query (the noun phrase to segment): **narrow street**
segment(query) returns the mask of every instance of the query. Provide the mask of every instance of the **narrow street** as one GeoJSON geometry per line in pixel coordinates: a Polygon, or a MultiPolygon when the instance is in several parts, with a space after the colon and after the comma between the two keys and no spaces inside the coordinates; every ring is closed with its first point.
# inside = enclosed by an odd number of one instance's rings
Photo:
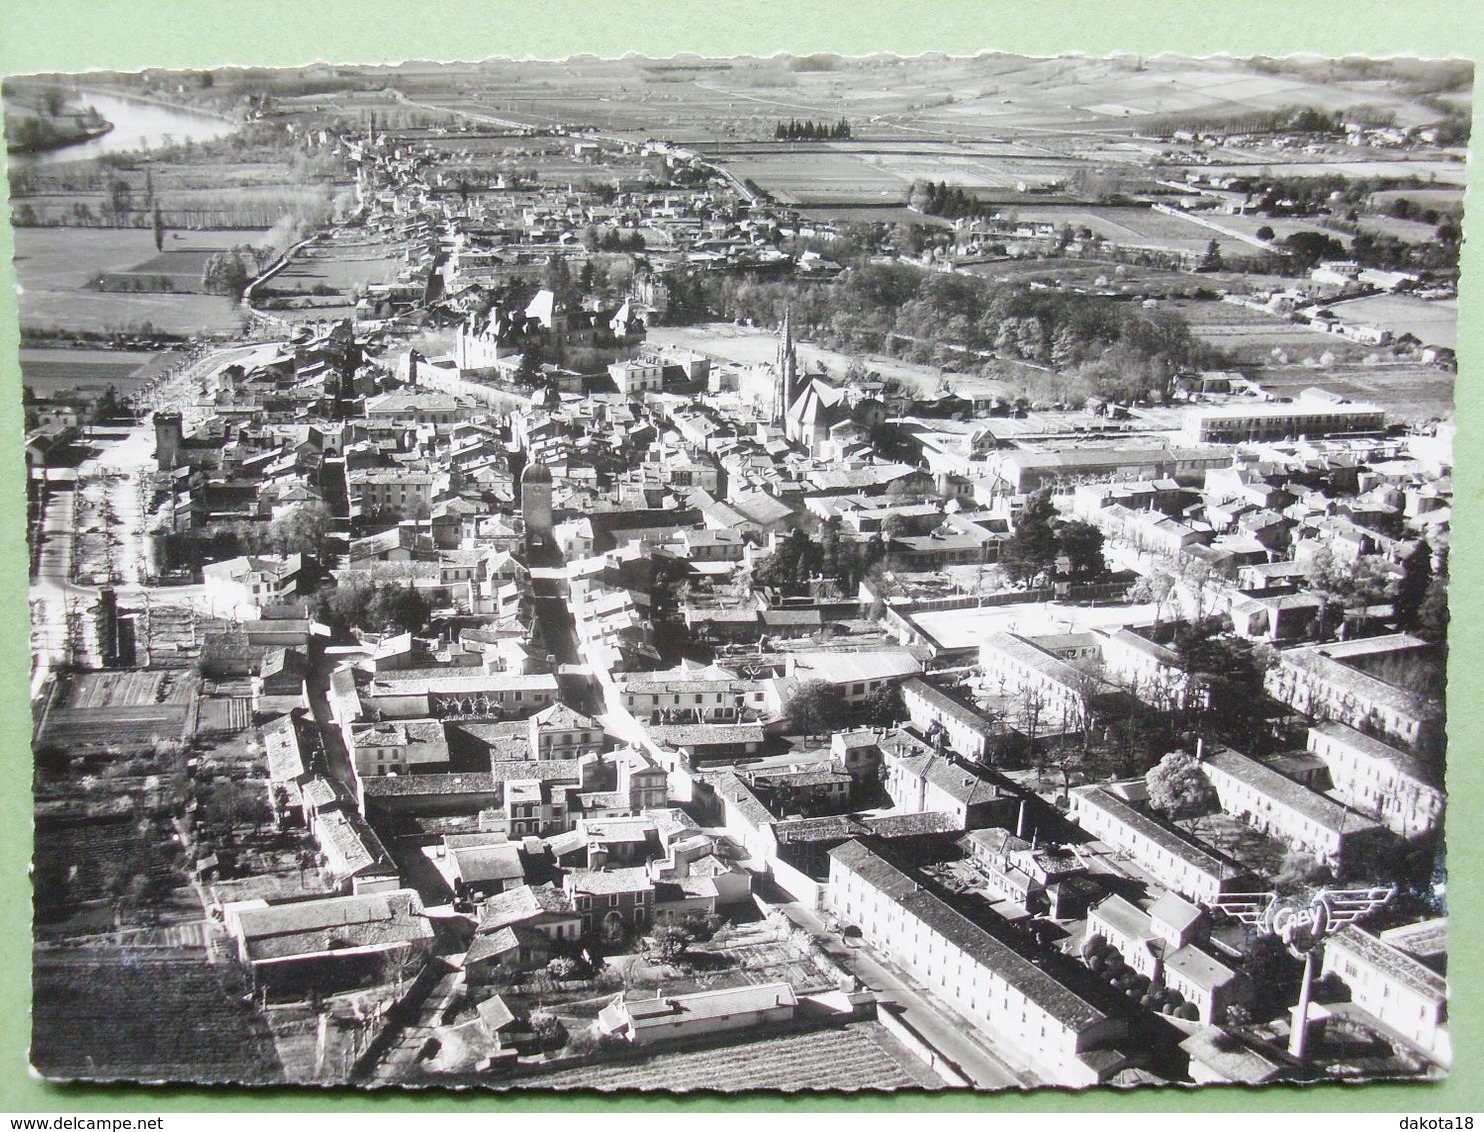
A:
{"type": "Polygon", "coordinates": [[[330,665],[325,655],[323,637],[311,638],[308,671],[305,682],[306,696],[322,741],[325,773],[354,796],[355,780],[351,760],[342,735],[331,714],[328,698],[330,678],[330,665]]]}

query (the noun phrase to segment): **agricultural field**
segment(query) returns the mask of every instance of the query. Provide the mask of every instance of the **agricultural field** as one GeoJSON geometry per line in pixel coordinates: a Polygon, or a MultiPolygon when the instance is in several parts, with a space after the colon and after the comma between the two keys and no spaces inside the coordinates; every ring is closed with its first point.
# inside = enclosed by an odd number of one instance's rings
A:
{"type": "Polygon", "coordinates": [[[1464,202],[1464,191],[1462,187],[1450,188],[1427,188],[1389,190],[1373,193],[1368,200],[1372,207],[1381,210],[1388,210],[1397,199],[1407,199],[1416,209],[1436,209],[1440,211],[1461,212],[1464,202]]]}
{"type": "Polygon", "coordinates": [[[883,142],[783,143],[747,146],[738,151],[722,146],[714,159],[740,179],[750,179],[781,202],[806,206],[858,206],[876,201],[892,204],[903,203],[914,180],[940,181],[997,198],[1015,199],[1019,185],[1045,185],[1065,179],[1078,164],[1074,160],[1041,152],[1025,152],[1023,147],[991,146],[969,144],[951,147],[934,142],[909,146],[883,142]]]}
{"type": "MultiPolygon", "coordinates": [[[[1461,160],[1419,159],[1415,155],[1388,157],[1375,156],[1363,157],[1317,156],[1307,160],[1296,160],[1282,151],[1264,150],[1237,151],[1225,150],[1222,157],[1234,157],[1239,151],[1243,155],[1240,160],[1202,165],[1202,171],[1213,176],[1249,176],[1259,171],[1265,176],[1292,178],[1312,176],[1342,176],[1355,179],[1378,178],[1404,179],[1414,177],[1444,185],[1465,186],[1467,177],[1466,166],[1461,160]]],[[[1398,194],[1412,198],[1412,192],[1404,190],[1398,194]]]]}
{"type": "Polygon", "coordinates": [[[177,360],[180,354],[174,350],[156,353],[79,348],[49,348],[23,347],[19,352],[22,381],[39,399],[49,399],[64,395],[97,396],[110,386],[125,396],[147,383],[177,360]]]}
{"type": "Polygon", "coordinates": [[[942,1088],[942,1082],[893,1039],[878,1022],[860,1022],[841,1028],[771,1036],[709,1048],[661,1052],[655,1057],[624,1064],[583,1066],[529,1079],[529,1084],[552,1089],[636,1090],[669,1092],[774,1090],[786,1092],[829,1090],[892,1090],[906,1088],[942,1088]]]}
{"type": "Polygon", "coordinates": [[[1329,306],[1340,317],[1390,330],[1394,335],[1411,334],[1425,344],[1455,349],[1457,344],[1458,300],[1427,300],[1405,295],[1386,294],[1342,302],[1329,306]]]}
{"type": "MultiPolygon", "coordinates": [[[[177,861],[166,854],[150,855],[141,851],[138,815],[129,812],[122,816],[58,821],[38,817],[32,866],[36,935],[56,940],[69,940],[124,928],[137,931],[142,925],[183,924],[201,921],[201,906],[177,861]],[[126,902],[115,912],[113,901],[120,896],[120,871],[125,883],[147,883],[151,894],[140,903],[126,902]]],[[[129,785],[126,780],[113,779],[120,788],[129,785]]]]}
{"type": "Polygon", "coordinates": [[[197,286],[206,255],[260,238],[262,230],[229,230],[206,232],[168,232],[165,254],[156,252],[152,232],[146,229],[20,228],[14,230],[21,324],[27,328],[101,332],[150,323],[157,331],[182,334],[207,333],[235,329],[240,321],[232,303],[225,297],[186,293],[117,293],[96,291],[88,285],[101,274],[142,274],[142,265],[155,263],[149,274],[165,273],[197,286]]]}
{"type": "Polygon", "coordinates": [[[359,233],[336,233],[331,239],[314,243],[298,251],[284,269],[276,274],[255,292],[255,303],[291,318],[297,312],[312,318],[350,317],[354,308],[354,293],[368,284],[390,283],[396,279],[405,261],[406,244],[386,241],[359,233]]]}
{"type": "MultiPolygon", "coordinates": [[[[1232,214],[1206,213],[1203,218],[1224,228],[1256,239],[1258,230],[1266,227],[1272,229],[1275,241],[1280,242],[1295,232],[1325,230],[1319,218],[1270,217],[1258,214],[1232,214]]],[[[1257,251],[1255,247],[1238,243],[1230,246],[1235,254],[1245,254],[1246,250],[1257,251]]],[[[1212,238],[1223,241],[1223,234],[1208,229],[1203,229],[1212,238]]],[[[1349,235],[1341,233],[1331,233],[1343,243],[1348,243],[1349,235]]]]}
{"type": "Polygon", "coordinates": [[[78,674],[58,686],[54,702],[46,709],[35,740],[38,746],[51,744],[75,754],[146,750],[162,739],[182,739],[191,723],[199,681],[193,674],[184,677],[177,672],[137,671],[78,674]]]}
{"type": "Polygon", "coordinates": [[[1241,364],[1319,362],[1327,355],[1334,361],[1359,361],[1378,353],[1378,349],[1317,331],[1283,317],[1224,302],[1190,303],[1176,300],[1172,305],[1187,321],[1193,334],[1213,346],[1233,353],[1241,364]]]}
{"type": "Polygon", "coordinates": [[[1020,221],[1052,223],[1059,227],[1066,224],[1076,229],[1085,227],[1097,235],[1122,247],[1156,249],[1194,254],[1204,252],[1212,238],[1220,239],[1218,234],[1190,220],[1146,208],[1106,206],[1066,207],[1026,205],[1006,209],[1020,221]]]}
{"type": "Polygon", "coordinates": [[[1354,401],[1373,404],[1385,409],[1390,417],[1403,421],[1417,422],[1451,417],[1454,409],[1455,374],[1433,366],[1398,364],[1372,365],[1358,364],[1312,368],[1306,367],[1256,368],[1246,372],[1264,388],[1278,396],[1293,397],[1305,388],[1316,387],[1329,390],[1354,401]]]}
{"type": "Polygon", "coordinates": [[[60,951],[37,949],[33,962],[33,1064],[49,1077],[100,1080],[273,1083],[282,1080],[281,1068],[267,1027],[243,996],[247,988],[234,984],[230,965],[208,965],[201,953],[101,948],[60,951]]]}
{"type": "Polygon", "coordinates": [[[859,205],[874,202],[904,205],[913,177],[873,163],[865,153],[820,151],[792,152],[782,149],[776,153],[751,155],[725,161],[726,169],[740,179],[752,181],[781,203],[801,205],[835,203],[859,205]]]}
{"type": "Polygon", "coordinates": [[[1384,216],[1363,216],[1356,222],[1364,232],[1390,236],[1408,243],[1418,244],[1434,241],[1437,237],[1437,225],[1424,222],[1420,220],[1406,219],[1384,216]]]}

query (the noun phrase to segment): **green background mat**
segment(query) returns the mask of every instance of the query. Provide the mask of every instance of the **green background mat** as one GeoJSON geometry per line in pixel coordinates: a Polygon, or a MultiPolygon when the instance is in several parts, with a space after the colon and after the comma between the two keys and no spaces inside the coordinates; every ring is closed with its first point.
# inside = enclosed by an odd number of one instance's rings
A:
{"type": "MultiPolygon", "coordinates": [[[[1267,54],[1463,57],[1479,61],[1484,40],[1484,7],[1475,0],[1203,0],[1048,0],[881,3],[870,0],[711,2],[387,2],[383,0],[122,0],[0,0],[0,73],[332,63],[387,63],[411,59],[472,60],[494,56],[557,58],[581,52],[608,55],[941,52],[1267,54]]],[[[1453,1074],[1442,1084],[1141,1090],[983,1095],[746,1095],[741,1097],[398,1091],[58,1087],[37,1080],[28,1069],[30,785],[24,470],[11,235],[7,207],[0,231],[0,442],[6,453],[0,485],[0,734],[6,776],[0,792],[0,1110],[50,1113],[203,1111],[565,1111],[612,1108],[658,1111],[756,1110],[1029,1111],[1268,1110],[1459,1112],[1484,1109],[1484,898],[1474,826],[1484,794],[1479,725],[1484,694],[1484,637],[1473,620],[1484,614],[1484,499],[1484,394],[1474,386],[1484,368],[1484,241],[1469,238],[1463,255],[1457,396],[1459,462],[1455,481],[1450,682],[1449,837],[1453,1074]]],[[[1473,237],[1484,214],[1478,170],[1467,192],[1465,232],[1473,237]]],[[[1474,137],[1482,139],[1476,100],[1474,137]]]]}

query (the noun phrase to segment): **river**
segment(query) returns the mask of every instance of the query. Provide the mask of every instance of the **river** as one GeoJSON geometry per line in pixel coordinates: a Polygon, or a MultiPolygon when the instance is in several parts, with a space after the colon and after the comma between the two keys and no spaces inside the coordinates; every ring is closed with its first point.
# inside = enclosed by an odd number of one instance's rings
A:
{"type": "Polygon", "coordinates": [[[82,92],[75,98],[76,106],[92,105],[115,128],[107,133],[85,142],[36,154],[9,153],[8,160],[13,167],[88,159],[105,154],[157,148],[169,141],[178,143],[188,139],[198,142],[214,139],[233,132],[237,127],[235,123],[213,116],[99,92],[82,92]]]}

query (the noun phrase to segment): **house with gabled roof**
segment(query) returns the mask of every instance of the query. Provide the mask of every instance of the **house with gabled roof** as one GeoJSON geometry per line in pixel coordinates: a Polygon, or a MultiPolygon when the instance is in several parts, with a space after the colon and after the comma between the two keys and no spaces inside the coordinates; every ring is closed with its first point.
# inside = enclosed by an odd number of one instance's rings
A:
{"type": "Polygon", "coordinates": [[[784,981],[680,995],[627,1000],[623,994],[600,1012],[597,1023],[602,1033],[623,1038],[635,1046],[642,1047],[744,1029],[776,1028],[792,1020],[797,1007],[797,998],[791,985],[784,981]]]}
{"type": "Polygon", "coordinates": [[[945,814],[960,829],[972,829],[999,824],[1012,825],[1023,795],[1014,783],[986,767],[937,750],[900,730],[882,747],[886,772],[885,789],[892,799],[896,810],[909,813],[938,812],[945,814]]]}
{"type": "Polygon", "coordinates": [[[1204,946],[1209,937],[1209,924],[1201,909],[1172,892],[1164,892],[1144,909],[1117,895],[1110,895],[1088,911],[1087,937],[1098,936],[1118,952],[1131,969],[1156,984],[1178,994],[1198,1012],[1199,1020],[1209,1025],[1224,1023],[1227,1008],[1245,1000],[1250,991],[1242,973],[1204,946]]]}
{"type": "Polygon", "coordinates": [[[607,938],[621,938],[647,929],[654,923],[654,885],[645,866],[607,870],[573,869],[564,876],[564,888],[573,906],[580,915],[583,935],[607,938]]]}
{"type": "Polygon", "coordinates": [[[607,745],[607,736],[602,725],[596,719],[579,712],[565,704],[558,702],[531,716],[527,725],[531,756],[537,759],[554,759],[575,758],[585,753],[602,751],[607,745]]]}
{"type": "Polygon", "coordinates": [[[521,841],[511,841],[504,833],[471,833],[467,834],[445,834],[440,843],[423,847],[423,853],[442,876],[457,900],[479,899],[525,884],[526,866],[521,841]]]}
{"type": "Polygon", "coordinates": [[[321,993],[370,985],[396,978],[408,981],[432,949],[435,935],[417,893],[409,888],[369,894],[330,897],[273,905],[259,899],[228,904],[223,909],[223,924],[234,943],[237,960],[250,970],[255,985],[271,993],[299,994],[311,988],[321,993]]]}

